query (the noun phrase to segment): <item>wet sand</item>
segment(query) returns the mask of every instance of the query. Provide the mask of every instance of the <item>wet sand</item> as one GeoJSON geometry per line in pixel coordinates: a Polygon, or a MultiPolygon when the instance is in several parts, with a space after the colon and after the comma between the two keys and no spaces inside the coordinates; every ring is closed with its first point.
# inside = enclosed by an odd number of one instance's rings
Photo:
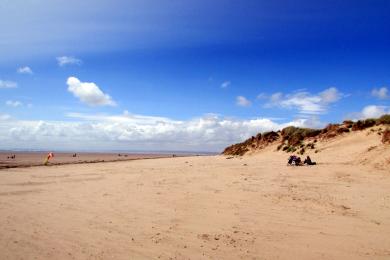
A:
{"type": "MultiPolygon", "coordinates": [[[[129,160],[142,159],[164,158],[173,156],[173,154],[165,154],[139,153],[135,154],[131,153],[74,153],[54,152],[54,158],[50,159],[49,165],[78,164],[85,163],[108,162],[129,160]],[[72,156],[76,154],[76,158],[72,156]]],[[[14,152],[10,151],[8,152],[0,152],[0,169],[7,168],[11,168],[26,167],[43,165],[48,152],[14,152]],[[15,154],[15,158],[11,157],[15,154]]]]}

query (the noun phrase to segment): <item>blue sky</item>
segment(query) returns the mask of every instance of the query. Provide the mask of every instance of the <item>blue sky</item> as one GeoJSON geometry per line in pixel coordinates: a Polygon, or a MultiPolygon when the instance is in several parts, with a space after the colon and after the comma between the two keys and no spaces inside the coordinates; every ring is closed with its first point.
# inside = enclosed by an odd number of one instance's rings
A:
{"type": "Polygon", "coordinates": [[[166,150],[218,151],[230,143],[240,141],[258,132],[277,129],[291,124],[300,126],[319,127],[348,118],[357,119],[389,113],[390,97],[390,1],[384,1],[142,1],[81,1],[18,0],[0,2],[0,149],[17,149],[166,150]]]}

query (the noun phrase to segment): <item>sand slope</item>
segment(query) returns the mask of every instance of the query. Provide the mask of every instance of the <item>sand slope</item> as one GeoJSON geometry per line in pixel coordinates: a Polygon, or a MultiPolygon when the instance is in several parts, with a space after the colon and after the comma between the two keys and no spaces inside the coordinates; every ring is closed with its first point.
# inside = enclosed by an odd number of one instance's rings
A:
{"type": "Polygon", "coordinates": [[[313,150],[308,152],[322,163],[331,164],[365,165],[370,166],[375,170],[376,169],[390,170],[390,145],[384,145],[381,141],[381,137],[378,133],[378,129],[382,129],[384,126],[377,126],[361,131],[354,132],[341,135],[334,138],[317,143],[317,147],[318,153],[313,153],[313,150]]]}
{"type": "Polygon", "coordinates": [[[365,132],[360,132],[367,138],[363,139],[357,135],[344,137],[319,145],[320,152],[311,156],[321,164],[314,167],[286,167],[286,153],[274,152],[274,147],[268,147],[265,151],[241,158],[227,159],[223,156],[174,158],[121,162],[0,170],[0,259],[390,259],[390,171],[384,165],[390,147],[379,144],[365,132]],[[362,160],[358,163],[351,159],[378,157],[373,163],[362,160]]]}

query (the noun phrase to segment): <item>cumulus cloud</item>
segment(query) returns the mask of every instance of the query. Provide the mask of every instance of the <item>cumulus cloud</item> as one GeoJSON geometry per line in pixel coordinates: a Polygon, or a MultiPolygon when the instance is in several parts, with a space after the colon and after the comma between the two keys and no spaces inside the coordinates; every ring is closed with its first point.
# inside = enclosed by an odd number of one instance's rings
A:
{"type": "Polygon", "coordinates": [[[12,81],[4,80],[0,80],[0,88],[17,88],[17,83],[12,81]]]}
{"type": "Polygon", "coordinates": [[[378,89],[374,88],[371,93],[371,95],[377,98],[382,99],[386,99],[390,98],[390,94],[389,96],[388,89],[386,87],[382,87],[378,89]]]}
{"type": "Polygon", "coordinates": [[[365,107],[364,107],[360,113],[359,112],[359,117],[360,119],[373,118],[377,118],[385,114],[390,114],[390,108],[385,106],[370,105],[365,107]]]}
{"type": "Polygon", "coordinates": [[[81,65],[83,61],[75,57],[71,56],[61,56],[56,58],[57,60],[58,65],[62,67],[62,66],[71,65],[81,65]]]}
{"type": "Polygon", "coordinates": [[[169,118],[138,115],[134,115],[125,111],[122,115],[107,115],[103,114],[97,115],[74,113],[67,114],[68,121],[23,121],[8,118],[0,124],[0,149],[20,148],[39,149],[63,149],[118,150],[122,149],[131,150],[175,150],[198,151],[220,151],[228,145],[245,140],[256,133],[280,129],[290,125],[301,126],[306,126],[307,120],[302,119],[284,123],[279,123],[266,118],[259,118],[244,120],[226,118],[211,114],[188,120],[174,120],[169,118]]]}
{"type": "Polygon", "coordinates": [[[374,118],[378,118],[385,114],[390,114],[390,106],[372,105],[368,105],[364,107],[363,107],[361,111],[357,112],[354,112],[347,114],[346,119],[350,119],[354,121],[356,121],[362,119],[374,118]]]}
{"type": "Polygon", "coordinates": [[[335,88],[331,87],[317,94],[311,94],[305,91],[300,91],[290,94],[284,94],[280,92],[275,93],[269,96],[269,102],[264,105],[267,107],[279,107],[289,109],[297,109],[300,114],[313,115],[323,114],[327,112],[329,105],[338,101],[343,95],[335,88]]]}
{"type": "Polygon", "coordinates": [[[32,69],[30,67],[26,66],[22,67],[21,67],[17,69],[17,72],[20,74],[28,74],[32,75],[33,73],[32,69]]]}
{"type": "Polygon", "coordinates": [[[237,96],[236,99],[236,105],[240,106],[245,107],[251,106],[251,101],[246,98],[247,97],[241,96],[237,96]]]}
{"type": "Polygon", "coordinates": [[[91,106],[104,106],[106,105],[111,106],[115,106],[116,104],[108,94],[103,93],[99,87],[95,83],[91,82],[81,82],[78,78],[74,77],[70,77],[67,79],[68,91],[70,92],[77,98],[82,102],[91,106]]]}
{"type": "Polygon", "coordinates": [[[18,101],[8,100],[4,103],[8,106],[14,107],[18,107],[23,105],[22,102],[18,101]]]}
{"type": "Polygon", "coordinates": [[[231,85],[231,82],[229,81],[225,81],[221,84],[221,88],[226,88],[231,85]]]}

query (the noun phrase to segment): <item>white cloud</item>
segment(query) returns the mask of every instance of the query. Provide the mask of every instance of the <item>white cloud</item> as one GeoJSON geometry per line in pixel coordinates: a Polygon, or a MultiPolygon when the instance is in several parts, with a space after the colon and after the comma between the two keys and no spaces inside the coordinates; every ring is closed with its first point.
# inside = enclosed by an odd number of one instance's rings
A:
{"type": "Polygon", "coordinates": [[[259,100],[268,99],[268,95],[265,93],[261,93],[257,95],[256,99],[259,100]]]}
{"type": "Polygon", "coordinates": [[[385,114],[390,114],[390,108],[385,106],[370,105],[363,108],[361,114],[360,112],[359,117],[360,119],[373,118],[377,118],[385,114]]]}
{"type": "Polygon", "coordinates": [[[91,106],[103,106],[107,105],[111,106],[115,106],[116,104],[109,95],[103,93],[100,89],[95,83],[91,82],[81,82],[78,78],[74,77],[70,77],[67,79],[68,91],[70,92],[82,102],[91,106]]]}
{"type": "Polygon", "coordinates": [[[225,81],[221,84],[221,88],[226,88],[231,85],[231,82],[229,81],[225,81]]]}
{"type": "Polygon", "coordinates": [[[0,80],[0,88],[17,88],[17,83],[12,81],[2,80],[0,80]]]}
{"type": "Polygon", "coordinates": [[[21,67],[17,69],[17,72],[20,74],[28,74],[32,75],[33,73],[32,69],[30,67],[26,66],[22,67],[21,67]]]}
{"type": "Polygon", "coordinates": [[[373,96],[380,99],[386,99],[390,98],[390,95],[388,93],[388,89],[386,87],[382,87],[378,89],[374,88],[371,93],[372,95],[373,96]]]}
{"type": "Polygon", "coordinates": [[[61,56],[56,58],[59,66],[74,65],[81,65],[83,61],[75,57],[71,56],[61,56]]]}
{"type": "Polygon", "coordinates": [[[5,121],[10,119],[11,117],[10,116],[6,114],[1,114],[0,112],[0,121],[5,121]]]}
{"type": "Polygon", "coordinates": [[[236,99],[236,105],[240,106],[245,107],[251,106],[251,101],[246,98],[247,97],[241,96],[237,96],[236,99]]]}
{"type": "Polygon", "coordinates": [[[23,105],[22,102],[18,101],[8,100],[5,102],[7,106],[16,107],[22,106],[23,105]]]}
{"type": "Polygon", "coordinates": [[[96,115],[73,113],[66,115],[71,121],[24,121],[7,118],[0,125],[0,149],[22,148],[35,149],[74,149],[107,150],[123,149],[132,150],[175,150],[198,151],[220,151],[226,146],[246,139],[260,132],[282,129],[288,125],[305,126],[308,122],[307,118],[285,123],[279,123],[266,118],[260,118],[245,120],[226,118],[211,114],[198,118],[183,121],[160,117],[133,115],[126,112],[120,115],[96,115]]]}
{"type": "Polygon", "coordinates": [[[328,104],[336,102],[340,99],[342,95],[341,94],[335,87],[332,87],[327,89],[322,92],[319,93],[319,95],[321,98],[321,102],[325,104],[328,104]]]}
{"type": "Polygon", "coordinates": [[[331,87],[315,95],[310,94],[309,92],[301,91],[292,94],[288,94],[284,95],[283,93],[279,92],[272,94],[269,98],[269,102],[264,105],[267,107],[273,107],[275,106],[283,108],[292,109],[297,109],[300,114],[312,115],[316,115],[326,113],[330,104],[338,101],[343,95],[335,88],[331,87]]]}
{"type": "Polygon", "coordinates": [[[283,95],[284,94],[280,92],[276,92],[278,93],[275,93],[270,96],[270,100],[272,103],[277,102],[278,102],[282,99],[283,95]]]}

